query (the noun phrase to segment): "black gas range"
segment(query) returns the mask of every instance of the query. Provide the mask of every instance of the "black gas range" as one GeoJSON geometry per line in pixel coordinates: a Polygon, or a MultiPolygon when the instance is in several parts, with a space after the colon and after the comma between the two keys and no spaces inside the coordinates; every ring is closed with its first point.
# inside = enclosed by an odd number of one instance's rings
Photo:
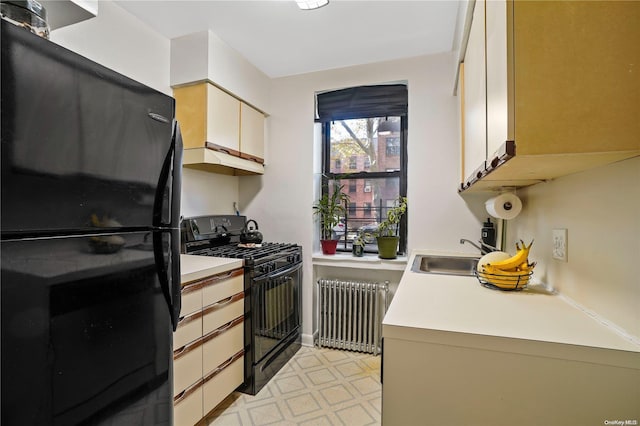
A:
{"type": "Polygon", "coordinates": [[[258,244],[241,244],[240,237],[246,223],[246,216],[218,215],[185,218],[182,223],[182,252],[186,254],[243,259],[244,271],[245,307],[245,380],[239,391],[254,395],[264,386],[297,351],[301,345],[302,248],[298,244],[286,243],[262,242],[258,244]]]}

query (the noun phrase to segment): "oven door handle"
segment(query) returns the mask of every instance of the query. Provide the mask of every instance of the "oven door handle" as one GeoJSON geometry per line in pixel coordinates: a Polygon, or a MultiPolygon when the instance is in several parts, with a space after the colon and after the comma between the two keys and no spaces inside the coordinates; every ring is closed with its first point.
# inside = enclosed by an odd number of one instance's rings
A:
{"type": "Polygon", "coordinates": [[[302,267],[302,262],[300,262],[295,264],[291,267],[283,271],[281,271],[275,274],[267,274],[263,276],[254,278],[254,282],[260,282],[281,277],[289,274],[296,271],[302,267]]]}

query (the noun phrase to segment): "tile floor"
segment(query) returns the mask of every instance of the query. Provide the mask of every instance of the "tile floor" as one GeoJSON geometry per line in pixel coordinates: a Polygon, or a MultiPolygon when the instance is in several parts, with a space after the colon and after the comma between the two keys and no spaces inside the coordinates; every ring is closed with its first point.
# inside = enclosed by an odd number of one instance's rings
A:
{"type": "Polygon", "coordinates": [[[253,396],[235,392],[229,396],[207,419],[208,425],[219,426],[234,426],[273,425],[282,426],[305,425],[346,425],[351,426],[380,424],[381,412],[380,356],[322,348],[303,347],[257,395],[253,396]]]}

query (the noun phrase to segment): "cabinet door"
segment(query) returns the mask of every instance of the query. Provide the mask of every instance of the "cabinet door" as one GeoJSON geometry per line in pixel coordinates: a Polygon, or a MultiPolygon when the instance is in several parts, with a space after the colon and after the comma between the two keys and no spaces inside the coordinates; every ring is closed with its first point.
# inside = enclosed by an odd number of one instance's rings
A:
{"type": "Polygon", "coordinates": [[[240,101],[211,84],[207,84],[207,141],[224,148],[228,148],[230,154],[237,154],[240,150],[239,144],[240,138],[240,101]]]}
{"type": "Polygon", "coordinates": [[[182,392],[174,398],[174,424],[178,426],[187,426],[194,425],[201,421],[203,414],[203,382],[201,378],[200,381],[196,383],[182,392]]]}
{"type": "Polygon", "coordinates": [[[237,388],[243,382],[244,376],[244,358],[242,350],[226,361],[216,369],[203,377],[203,409],[204,413],[209,413],[223,400],[237,388]]]}
{"type": "Polygon", "coordinates": [[[507,32],[507,1],[486,1],[486,88],[487,110],[487,154],[490,158],[509,138],[508,126],[509,122],[508,103],[507,32]]]}
{"type": "Polygon", "coordinates": [[[258,111],[244,103],[241,103],[241,135],[240,150],[243,156],[260,159],[260,160],[264,159],[264,126],[265,122],[264,115],[258,111]]]}
{"type": "Polygon", "coordinates": [[[464,147],[463,151],[464,167],[464,176],[470,176],[474,170],[486,160],[486,97],[485,74],[485,36],[484,31],[485,9],[485,2],[480,0],[475,3],[474,14],[464,61],[464,130],[464,147]]]}
{"type": "Polygon", "coordinates": [[[180,123],[180,127],[183,141],[183,145],[185,149],[192,148],[199,148],[204,147],[206,136],[205,132],[207,119],[206,120],[207,113],[206,109],[207,103],[207,84],[198,84],[173,89],[173,95],[176,101],[176,120],[180,123]]]}
{"type": "Polygon", "coordinates": [[[212,276],[203,281],[204,285],[203,290],[202,302],[204,307],[211,305],[240,292],[244,291],[244,277],[242,269],[238,269],[212,276]]]}

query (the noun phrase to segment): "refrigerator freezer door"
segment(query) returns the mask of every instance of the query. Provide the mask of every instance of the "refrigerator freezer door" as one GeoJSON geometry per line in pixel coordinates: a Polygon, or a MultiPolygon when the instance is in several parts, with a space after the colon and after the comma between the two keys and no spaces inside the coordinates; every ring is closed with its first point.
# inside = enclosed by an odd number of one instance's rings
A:
{"type": "MultiPolygon", "coordinates": [[[[172,330],[170,314],[159,277],[151,236],[144,233],[127,233],[104,236],[4,241],[0,242],[2,292],[1,296],[2,400],[1,423],[25,425],[97,423],[108,418],[112,424],[172,424],[172,330]],[[123,421],[137,418],[142,415],[149,423],[135,420],[131,423],[123,421]]],[[[170,245],[170,237],[159,238],[170,245]]],[[[166,251],[165,260],[171,260],[166,251]]]]}
{"type": "MultiPolygon", "coordinates": [[[[172,175],[180,172],[180,167],[170,167],[170,173],[163,182],[161,176],[167,158],[175,154],[172,137],[174,133],[174,99],[132,80],[48,41],[3,21],[1,37],[2,117],[1,153],[2,191],[1,198],[2,234],[35,235],[42,231],[52,234],[94,230],[98,227],[117,229],[147,228],[153,226],[158,191],[163,191],[168,200],[180,194],[171,194],[172,175]]],[[[173,222],[177,228],[177,218],[171,218],[171,206],[165,202],[162,207],[162,223],[173,222]]]]}

